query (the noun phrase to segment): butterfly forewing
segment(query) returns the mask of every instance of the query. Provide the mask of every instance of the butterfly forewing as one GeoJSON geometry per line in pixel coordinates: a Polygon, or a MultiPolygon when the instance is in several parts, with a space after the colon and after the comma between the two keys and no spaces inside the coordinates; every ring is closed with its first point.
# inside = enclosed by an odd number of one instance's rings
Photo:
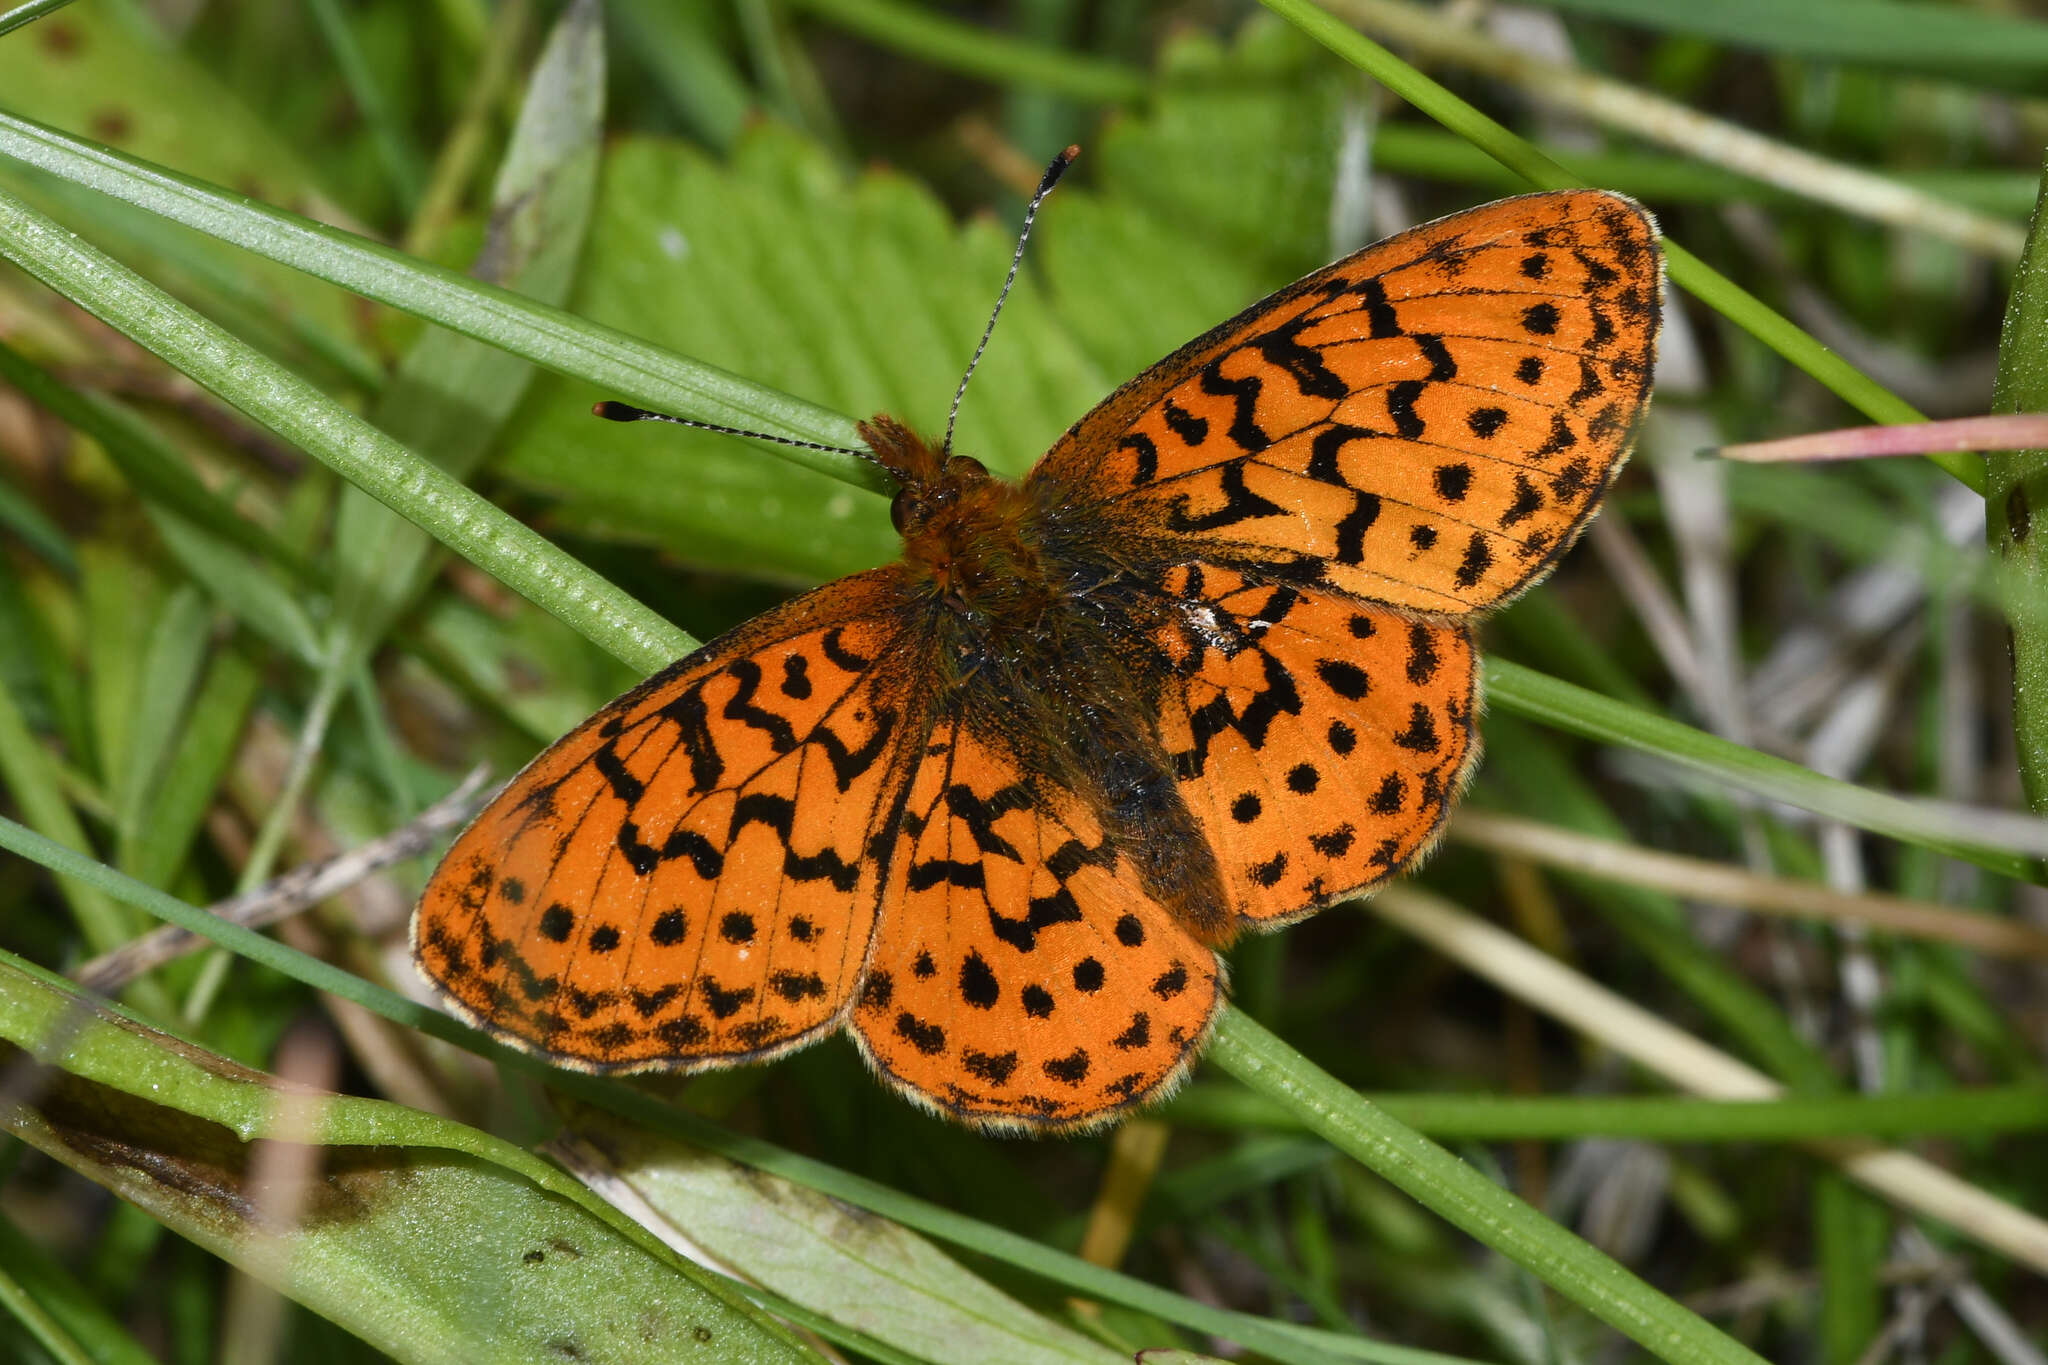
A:
{"type": "Polygon", "coordinates": [[[1581,528],[1626,454],[1649,389],[1660,289],[1654,224],[1638,206],[1617,196],[1591,191],[1511,198],[1405,232],[1312,274],[1178,352],[1110,397],[1057,443],[1032,476],[1098,504],[1132,536],[1169,535],[1186,555],[1268,569],[1400,608],[1450,616],[1495,605],[1538,578],[1581,528]]]}
{"type": "Polygon", "coordinates": [[[606,708],[537,759],[455,843],[428,888],[415,920],[415,951],[423,970],[485,1027],[515,1043],[594,1070],[712,1065],[776,1054],[837,1025],[859,982],[880,895],[882,864],[870,853],[893,816],[905,758],[923,739],[921,659],[896,566],[849,578],[793,600],[676,665],[606,708]]]}
{"type": "Polygon", "coordinates": [[[851,1022],[864,1052],[884,1078],[926,1104],[989,1126],[1065,1126],[1100,1120],[1175,1081],[1193,1058],[1219,1000],[1219,967],[1211,950],[1193,940],[1144,889],[1135,870],[1079,797],[1020,767],[1005,744],[977,737],[966,722],[938,724],[910,786],[867,983],[851,1022]]]}

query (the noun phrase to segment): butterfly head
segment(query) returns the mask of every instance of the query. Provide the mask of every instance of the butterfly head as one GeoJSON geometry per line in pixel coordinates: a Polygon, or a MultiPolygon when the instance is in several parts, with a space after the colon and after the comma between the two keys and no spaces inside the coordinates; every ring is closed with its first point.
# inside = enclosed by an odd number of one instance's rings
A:
{"type": "Polygon", "coordinates": [[[945,453],[890,417],[879,416],[859,427],[876,460],[902,484],[891,505],[891,519],[904,541],[904,557],[915,576],[931,585],[944,599],[971,610],[1002,610],[1021,585],[1031,580],[1035,567],[1021,490],[993,475],[973,457],[945,453]]]}

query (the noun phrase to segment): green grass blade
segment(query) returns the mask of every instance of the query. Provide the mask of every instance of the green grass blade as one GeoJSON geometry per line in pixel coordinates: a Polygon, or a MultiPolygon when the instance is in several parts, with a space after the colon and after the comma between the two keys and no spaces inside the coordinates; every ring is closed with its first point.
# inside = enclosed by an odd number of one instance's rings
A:
{"type": "Polygon", "coordinates": [[[217,646],[138,832],[121,848],[121,869],[150,885],[168,886],[184,862],[236,754],[262,682],[262,672],[236,640],[226,640],[217,646]]]}
{"type": "MultiPolygon", "coordinates": [[[[2004,569],[2013,666],[2013,721],[2019,770],[2030,807],[2048,815],[2048,625],[2037,611],[2019,609],[2020,603],[2048,595],[2048,449],[2006,453],[1990,465],[1985,500],[1989,549],[2004,569]],[[2038,508],[2044,520],[2040,528],[2032,524],[2038,508]]],[[[2048,410],[2048,173],[2044,173],[2040,194],[2005,315],[1991,410],[2000,413],[2048,410]]]]}
{"type": "Polygon", "coordinates": [[[27,0],[29,1],[0,14],[0,37],[15,29],[47,15],[69,4],[72,0],[27,0]]]}
{"type": "Polygon", "coordinates": [[[1312,1130],[1433,1210],[1524,1267],[1662,1360],[1688,1365],[1755,1365],[1761,1357],[1637,1278],[1617,1262],[1561,1228],[1463,1162],[1397,1122],[1309,1062],[1246,1015],[1227,1007],[1213,1032],[1208,1058],[1251,1088],[1297,1111],[1312,1130]]]}
{"type": "Polygon", "coordinates": [[[417,457],[285,367],[252,349],[10,195],[0,192],[0,252],[288,441],[308,452],[472,561],[506,573],[505,583],[643,671],[651,672],[690,648],[689,637],[440,470],[417,457]]]}
{"type": "Polygon", "coordinates": [[[1618,744],[1652,754],[1688,772],[1909,843],[1935,849],[2020,880],[2032,880],[2039,874],[2033,859],[1945,833],[1929,833],[1929,812],[1911,801],[1825,777],[1798,765],[1497,658],[1482,662],[1488,704],[1600,742],[1618,744]]]}
{"type": "Polygon", "coordinates": [[[756,102],[752,91],[717,43],[707,20],[715,17],[710,8],[657,5],[610,6],[609,21],[627,37],[621,50],[643,66],[687,124],[707,145],[722,151],[734,144],[756,102]]]}
{"type": "Polygon", "coordinates": [[[360,116],[370,129],[371,138],[403,215],[409,214],[420,198],[426,179],[425,162],[392,107],[380,81],[336,0],[306,0],[360,116]]]}
{"type": "MultiPolygon", "coordinates": [[[[1766,1101],[1722,1101],[1683,1096],[1525,1096],[1393,1093],[1362,1095],[1397,1120],[1439,1141],[1572,1140],[1595,1136],[1681,1142],[1788,1142],[1821,1137],[1864,1138],[1957,1137],[2029,1132],[2048,1126],[2048,1087],[2022,1086],[1898,1093],[1800,1096],[1766,1101]]],[[[1264,1095],[1220,1085],[1198,1083],[1164,1106],[1160,1116],[1176,1123],[1225,1130],[1260,1129],[1300,1130],[1306,1123],[1297,1111],[1264,1095]]]]}
{"type": "MultiPolygon", "coordinates": [[[[127,202],[557,371],[587,380],[620,398],[655,409],[729,426],[844,447],[859,445],[852,423],[837,414],[548,306],[306,218],[269,207],[15,116],[0,112],[0,153],[127,202]]],[[[878,491],[894,486],[874,465],[852,456],[775,445],[762,447],[774,455],[878,491]]]]}

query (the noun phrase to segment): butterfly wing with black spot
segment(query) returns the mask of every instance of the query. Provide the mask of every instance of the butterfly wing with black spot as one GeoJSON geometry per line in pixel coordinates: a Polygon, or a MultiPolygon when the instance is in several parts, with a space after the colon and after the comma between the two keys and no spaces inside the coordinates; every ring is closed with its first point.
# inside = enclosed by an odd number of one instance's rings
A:
{"type": "Polygon", "coordinates": [[[874,848],[894,818],[909,760],[924,744],[927,671],[919,613],[909,606],[898,565],[844,579],[787,602],[679,662],[602,710],[539,757],[457,840],[430,882],[414,918],[414,955],[425,974],[471,1019],[503,1040],[584,1070],[617,1071],[721,1065],[785,1052],[838,1025],[854,994],[869,946],[882,873],[874,848]]]}
{"type": "Polygon", "coordinates": [[[1032,472],[1047,505],[1081,504],[1131,538],[1170,540],[1179,556],[1253,568],[1414,611],[1452,616],[1497,605],[1541,576],[1588,520],[1625,457],[1649,392],[1660,305],[1660,253],[1654,221],[1633,201],[1598,191],[1569,191],[1511,198],[1432,222],[1362,250],[1275,293],[1138,376],[1077,423],[1032,472]]]}
{"type": "Polygon", "coordinates": [[[1214,853],[1226,896],[1240,924],[1269,928],[1378,885],[1431,846],[1478,755],[1476,653],[1465,625],[1419,620],[1347,600],[1328,591],[1252,581],[1237,569],[1190,563],[1170,570],[1160,588],[1173,604],[1156,639],[1172,670],[1159,704],[1159,730],[1177,775],[1179,795],[1214,853]]]}
{"type": "Polygon", "coordinates": [[[1102,1121],[1171,1087],[1192,1063],[1221,999],[1221,969],[1212,951],[1192,938],[1151,894],[1084,800],[1018,762],[984,722],[981,734],[968,722],[939,721],[909,787],[862,999],[848,1023],[865,1056],[884,1079],[913,1099],[958,1119],[993,1128],[1060,1128],[1102,1121]]]}

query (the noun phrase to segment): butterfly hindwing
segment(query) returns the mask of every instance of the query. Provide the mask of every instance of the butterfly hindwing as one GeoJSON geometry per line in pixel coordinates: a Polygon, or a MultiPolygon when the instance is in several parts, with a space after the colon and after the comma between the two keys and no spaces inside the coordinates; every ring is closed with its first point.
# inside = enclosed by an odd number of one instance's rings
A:
{"type": "Polygon", "coordinates": [[[866,1057],[887,1081],[932,1108],[987,1127],[1057,1127],[1099,1121],[1172,1085],[1191,1063],[1221,998],[1220,970],[1213,952],[1189,936],[1147,891],[1081,798],[1024,770],[1000,741],[979,738],[966,723],[939,723],[912,780],[890,868],[866,986],[849,1023],[866,1057]]]}
{"type": "Polygon", "coordinates": [[[859,981],[880,894],[881,869],[870,847],[893,817],[905,752],[922,741],[917,634],[894,566],[842,580],[790,601],[692,655],[613,703],[537,758],[456,842],[430,884],[415,919],[415,954],[423,970],[473,1018],[506,1041],[591,1070],[685,1069],[776,1055],[836,1026],[859,981]]]}
{"type": "Polygon", "coordinates": [[[1256,581],[1228,567],[1189,563],[1170,569],[1160,586],[1176,604],[1157,640],[1172,675],[1159,702],[1160,734],[1179,774],[1179,794],[1216,857],[1227,897],[1241,924],[1273,927],[1390,878],[1433,843],[1478,753],[1476,654],[1466,627],[1407,618],[1320,590],[1256,581]]]}
{"type": "Polygon", "coordinates": [[[1660,303],[1656,226],[1636,204],[1592,190],[1508,199],[1415,228],[1309,275],[1187,346],[1116,392],[1065,435],[1033,473],[1136,537],[1165,539],[1186,556],[1277,570],[1362,598],[1424,613],[1454,615],[1495,606],[1540,577],[1588,519],[1627,453],[1648,392],[1660,303]]]}

